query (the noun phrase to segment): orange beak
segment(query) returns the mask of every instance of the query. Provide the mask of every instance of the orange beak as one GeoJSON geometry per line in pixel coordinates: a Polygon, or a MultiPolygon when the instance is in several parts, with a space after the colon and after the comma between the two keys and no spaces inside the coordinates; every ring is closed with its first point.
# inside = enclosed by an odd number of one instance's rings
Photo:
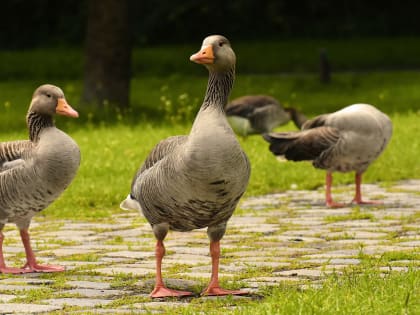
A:
{"type": "Polygon", "coordinates": [[[64,98],[60,98],[59,97],[58,102],[56,109],[56,113],[60,115],[76,118],[80,116],[79,115],[78,112],[73,109],[66,101],[64,98]]]}
{"type": "Polygon", "coordinates": [[[194,54],[190,57],[190,60],[196,63],[201,64],[211,64],[213,63],[215,58],[214,56],[213,49],[211,45],[206,45],[208,46],[203,46],[200,50],[200,51],[194,54]]]}

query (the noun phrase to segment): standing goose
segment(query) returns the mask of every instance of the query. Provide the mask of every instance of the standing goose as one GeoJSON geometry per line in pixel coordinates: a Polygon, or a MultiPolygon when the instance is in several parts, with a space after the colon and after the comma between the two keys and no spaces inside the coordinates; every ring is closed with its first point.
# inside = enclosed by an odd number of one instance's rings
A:
{"type": "Polygon", "coordinates": [[[339,207],[344,205],[333,202],[331,194],[332,172],[346,172],[355,171],[356,192],[353,201],[358,204],[375,203],[379,202],[362,200],[361,187],[362,175],[368,167],[384,150],[392,135],[392,123],[389,117],[371,105],[365,104],[355,104],[330,114],[324,114],[306,122],[303,126],[302,131],[296,132],[272,133],[264,135],[264,139],[270,143],[270,150],[276,155],[285,155],[286,159],[295,161],[312,160],[314,167],[327,170],[326,181],[326,204],[330,207],[339,207]]]}
{"type": "Polygon", "coordinates": [[[228,120],[235,132],[243,136],[255,134],[269,133],[273,128],[288,123],[291,119],[300,130],[302,125],[307,119],[304,115],[294,108],[285,108],[273,97],[266,95],[247,95],[235,99],[228,103],[225,109],[228,120]]]}
{"type": "Polygon", "coordinates": [[[27,115],[27,123],[29,131],[29,140],[5,142],[0,144],[0,273],[52,272],[63,271],[63,267],[38,264],[30,244],[29,234],[28,230],[32,217],[52,203],[66,188],[74,178],[80,163],[80,152],[77,144],[66,134],[55,127],[52,115],[57,114],[72,117],[78,117],[78,113],[68,105],[60,88],[52,85],[43,85],[35,90],[27,115]],[[5,263],[2,248],[4,236],[1,232],[6,223],[15,223],[20,231],[21,238],[25,249],[27,262],[22,268],[7,267],[5,263]]]}
{"type": "Polygon", "coordinates": [[[189,135],[170,137],[158,143],[147,158],[133,179],[131,193],[121,205],[123,209],[141,209],[144,215],[151,225],[156,239],[156,282],[151,297],[183,296],[193,294],[190,292],[173,290],[165,287],[162,279],[161,268],[162,259],[165,253],[163,241],[169,230],[184,232],[207,227],[207,233],[210,240],[210,251],[212,262],[212,273],[209,285],[203,292],[204,295],[222,295],[247,293],[242,291],[231,291],[220,288],[218,277],[220,250],[220,241],[225,232],[227,223],[247,186],[250,174],[250,164],[227,121],[224,110],[234,79],[236,58],[228,40],[219,34],[205,38],[200,51],[190,57],[190,61],[205,65],[209,71],[209,79],[203,103],[196,117],[189,135]]]}

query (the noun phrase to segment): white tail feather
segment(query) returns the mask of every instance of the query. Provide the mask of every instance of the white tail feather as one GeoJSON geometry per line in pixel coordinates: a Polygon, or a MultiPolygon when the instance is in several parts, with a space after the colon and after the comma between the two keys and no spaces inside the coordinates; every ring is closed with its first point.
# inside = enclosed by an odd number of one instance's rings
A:
{"type": "Polygon", "coordinates": [[[136,210],[141,211],[141,207],[139,203],[134,199],[131,198],[130,194],[129,194],[126,199],[121,202],[120,207],[121,209],[126,210],[136,210]]]}

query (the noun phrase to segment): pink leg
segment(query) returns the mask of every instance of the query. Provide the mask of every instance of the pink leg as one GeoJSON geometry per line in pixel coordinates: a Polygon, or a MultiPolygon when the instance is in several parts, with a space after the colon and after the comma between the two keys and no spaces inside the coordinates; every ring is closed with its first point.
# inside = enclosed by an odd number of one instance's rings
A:
{"type": "Polygon", "coordinates": [[[163,258],[165,254],[165,248],[162,240],[158,240],[156,244],[155,252],[156,260],[156,281],[154,289],[150,295],[152,298],[171,297],[175,297],[188,296],[193,294],[187,291],[181,291],[169,289],[164,285],[162,277],[161,267],[163,258]]]}
{"type": "Polygon", "coordinates": [[[3,248],[2,250],[3,244],[4,236],[2,232],[0,232],[0,273],[9,274],[18,274],[27,273],[28,271],[24,269],[18,268],[7,267],[5,263],[3,252],[3,248]]]}
{"type": "Polygon", "coordinates": [[[345,206],[345,205],[341,203],[337,203],[333,201],[331,192],[331,188],[333,180],[332,174],[331,172],[327,172],[326,177],[326,205],[331,208],[337,208],[345,206]]]}
{"type": "Polygon", "coordinates": [[[21,230],[20,231],[21,239],[25,249],[26,254],[27,262],[22,269],[27,271],[25,272],[60,272],[65,270],[65,268],[61,266],[51,265],[41,265],[37,264],[36,259],[34,253],[30,244],[30,237],[27,229],[23,229],[21,230]]]}
{"type": "Polygon", "coordinates": [[[362,177],[362,173],[357,173],[356,171],[355,179],[356,189],[355,196],[352,202],[358,204],[382,204],[382,202],[380,201],[364,201],[362,200],[361,187],[362,177]]]}
{"type": "Polygon", "coordinates": [[[212,273],[210,282],[208,286],[202,293],[202,295],[212,295],[216,296],[231,295],[245,295],[249,292],[238,290],[228,290],[221,288],[219,284],[218,273],[219,268],[220,248],[220,241],[210,241],[210,252],[212,260],[212,273]]]}

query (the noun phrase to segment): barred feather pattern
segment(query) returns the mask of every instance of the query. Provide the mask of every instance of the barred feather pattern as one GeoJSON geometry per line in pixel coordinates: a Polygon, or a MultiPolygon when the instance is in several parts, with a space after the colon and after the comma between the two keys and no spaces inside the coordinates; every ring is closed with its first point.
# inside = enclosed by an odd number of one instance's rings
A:
{"type": "Polygon", "coordinates": [[[29,140],[35,142],[39,140],[39,134],[42,129],[49,127],[53,127],[54,125],[53,119],[51,116],[45,115],[41,115],[37,113],[30,111],[28,111],[27,118],[27,122],[29,133],[29,140]]]}
{"type": "Polygon", "coordinates": [[[22,140],[20,141],[16,141],[4,142],[0,143],[0,172],[2,171],[2,167],[4,163],[13,161],[19,159],[21,159],[26,151],[33,147],[33,143],[27,140],[22,140]]]}
{"type": "Polygon", "coordinates": [[[228,98],[234,82],[235,72],[235,68],[234,66],[226,72],[209,72],[209,78],[207,88],[204,100],[201,109],[206,109],[209,105],[221,107],[222,111],[227,103],[228,98]]]}

